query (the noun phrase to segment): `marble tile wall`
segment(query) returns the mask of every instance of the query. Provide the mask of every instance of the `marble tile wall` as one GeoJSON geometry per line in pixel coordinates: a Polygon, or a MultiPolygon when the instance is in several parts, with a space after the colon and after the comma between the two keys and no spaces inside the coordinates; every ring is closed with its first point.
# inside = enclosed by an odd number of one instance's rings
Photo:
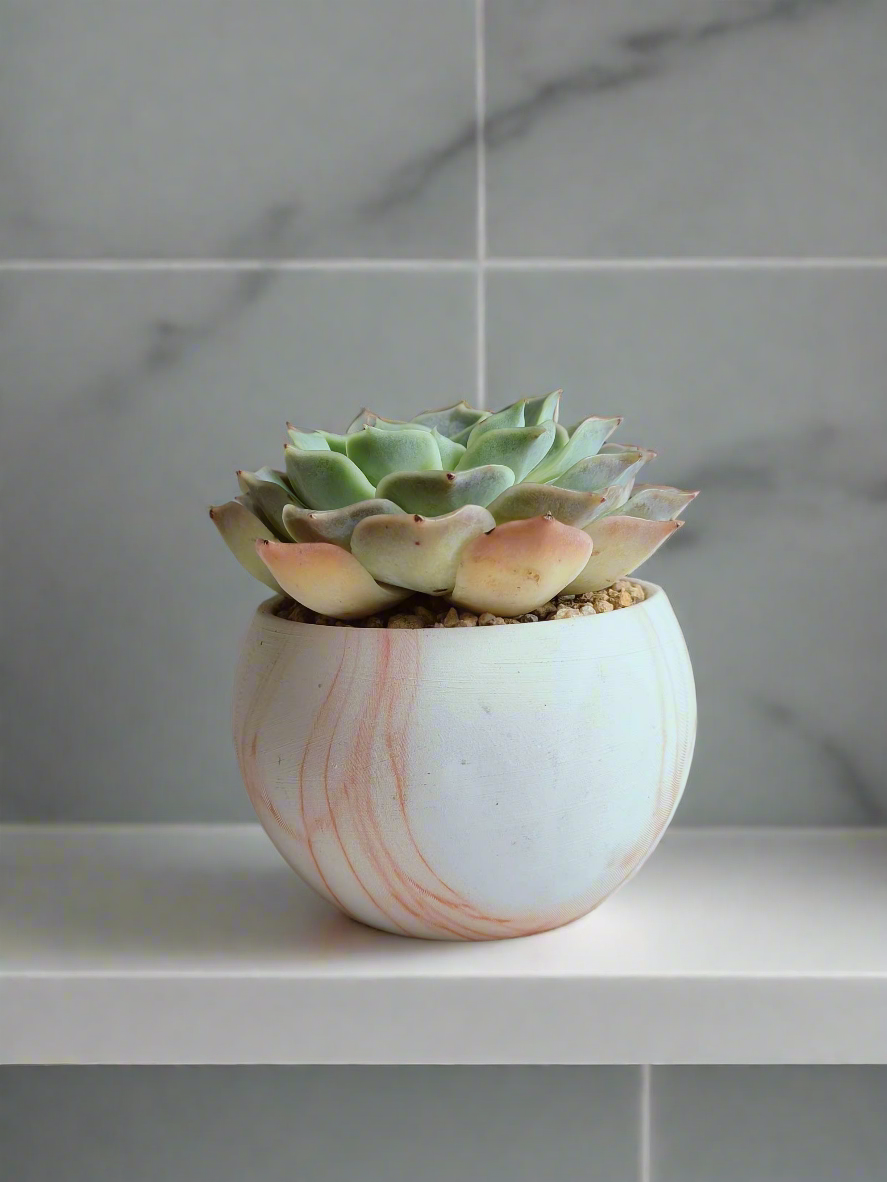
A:
{"type": "Polygon", "coordinates": [[[234,470],[282,458],[285,421],[318,413],[326,423],[347,422],[354,406],[384,398],[395,414],[407,414],[419,390],[439,403],[453,391],[469,392],[474,378],[473,278],[459,274],[290,272],[269,274],[177,271],[0,272],[0,367],[8,426],[4,478],[7,498],[22,507],[4,522],[10,564],[4,576],[5,812],[13,818],[59,820],[253,820],[238,774],[229,733],[232,661],[261,589],[231,558],[207,518],[206,507],[235,493],[234,470]]]}
{"type": "Polygon", "coordinates": [[[887,1095],[887,1069],[871,1067],[653,1068],[651,1162],[638,1148],[638,1067],[417,1067],[67,1068],[0,1069],[0,1126],[9,1176],[29,1182],[106,1182],[187,1179],[191,1182],[289,1182],[522,1182],[803,1182],[883,1182],[887,1140],[883,1116],[887,1095]],[[49,1116],[54,1135],[45,1136],[49,1116]]]}
{"type": "Polygon", "coordinates": [[[700,683],[699,754],[678,823],[874,823],[887,817],[882,701],[887,689],[887,638],[878,601],[887,535],[887,340],[886,88],[880,83],[887,9],[875,0],[502,0],[382,0],[370,9],[358,0],[195,0],[124,6],[113,0],[0,0],[0,394],[7,519],[4,527],[4,816],[19,819],[241,819],[249,815],[228,748],[226,693],[236,641],[254,596],[204,521],[203,506],[228,494],[232,468],[273,459],[285,418],[339,423],[364,402],[402,413],[463,395],[495,402],[562,384],[573,410],[624,411],[636,437],[660,450],[656,477],[703,488],[685,530],[647,569],[667,584],[685,625],[700,683]],[[478,97],[485,94],[485,134],[478,142],[478,97]]]}
{"type": "MultiPolygon", "coordinates": [[[[205,521],[205,505],[229,494],[233,469],[274,459],[286,418],[335,425],[365,402],[403,414],[465,395],[494,403],[563,385],[573,411],[626,412],[630,435],[660,451],[655,478],[703,488],[681,534],[646,570],[667,586],[686,629],[700,685],[698,758],[677,823],[870,824],[887,820],[887,636],[879,597],[887,574],[887,86],[887,7],[879,0],[206,0],[0,0],[0,482],[2,486],[2,817],[30,821],[245,820],[250,815],[229,748],[228,699],[234,651],[257,594],[205,521]]],[[[652,1071],[653,1173],[658,1182],[876,1182],[884,1177],[883,1072],[849,1069],[685,1069],[652,1071]]],[[[412,1146],[471,1147],[515,1177],[652,1179],[637,1170],[637,1073],[615,1070],[503,1077],[485,1099],[477,1073],[423,1083],[423,1097],[493,1116],[464,1144],[423,1112],[412,1146]]],[[[145,1113],[169,1121],[159,1077],[12,1072],[0,1075],[26,1177],[111,1178],[140,1158],[156,1171],[225,1176],[191,1133],[147,1140],[145,1113]],[[36,1156],[28,1132],[48,1109],[70,1113],[70,1146],[58,1159],[36,1156]],[[120,1119],[103,1149],[80,1134],[108,1114],[120,1119]]],[[[311,1075],[293,1073],[285,1089],[223,1072],[206,1085],[182,1074],[182,1102],[203,1130],[231,1130],[246,1099],[264,1095],[258,1126],[287,1088],[314,1088],[311,1075]]],[[[343,1076],[318,1090],[317,1127],[333,1113],[359,1123],[368,1095],[410,1105],[414,1084],[343,1076]]],[[[372,1144],[380,1178],[417,1177],[407,1146],[372,1144]]],[[[441,1177],[473,1176],[464,1155],[441,1177]]],[[[284,1177],[284,1148],[262,1177],[284,1177]]]]}
{"type": "Polygon", "coordinates": [[[553,1067],[331,1067],[159,1068],[0,1069],[0,1127],[4,1124],[4,1158],[12,1178],[40,1182],[63,1178],[68,1182],[254,1182],[540,1182],[633,1182],[636,1159],[637,1069],[553,1067]],[[53,1137],[45,1136],[46,1113],[53,1113],[53,1137]]]}

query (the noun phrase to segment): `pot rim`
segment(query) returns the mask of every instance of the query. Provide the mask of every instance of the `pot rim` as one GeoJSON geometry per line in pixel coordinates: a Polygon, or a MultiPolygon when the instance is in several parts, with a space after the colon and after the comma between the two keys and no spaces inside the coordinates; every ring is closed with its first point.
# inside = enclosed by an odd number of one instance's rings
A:
{"type": "MultiPolygon", "coordinates": [[[[632,578],[646,590],[646,598],[639,603],[612,612],[545,621],[546,626],[556,625],[605,627],[613,625],[614,620],[625,613],[640,610],[650,610],[649,605],[661,597],[667,599],[666,593],[661,586],[638,578],[632,578]]],[[[276,607],[290,596],[280,594],[271,596],[256,607],[255,617],[266,617],[266,624],[279,629],[283,633],[293,630],[316,629],[339,631],[337,626],[323,625],[286,619],[275,614],[276,607]]],[[[474,628],[450,628],[446,629],[425,628],[404,630],[412,636],[423,636],[444,633],[451,636],[460,632],[476,632],[474,628]]],[[[377,635],[383,632],[387,635],[402,630],[383,628],[351,628],[350,633],[377,635]]],[[[497,632],[496,628],[481,628],[481,632],[497,632]]]]}

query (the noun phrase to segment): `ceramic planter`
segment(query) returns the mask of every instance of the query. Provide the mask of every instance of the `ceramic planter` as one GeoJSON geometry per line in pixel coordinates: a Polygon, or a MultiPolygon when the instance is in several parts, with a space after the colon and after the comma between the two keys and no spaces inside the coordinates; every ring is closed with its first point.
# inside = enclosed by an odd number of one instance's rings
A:
{"type": "Polygon", "coordinates": [[[667,827],[686,783],[695,738],[696,706],[691,664],[680,628],[663,589],[646,583],[647,601],[608,614],[526,625],[462,629],[402,630],[341,628],[291,622],[275,616],[276,598],[260,605],[246,637],[235,681],[234,732],[244,782],[260,821],[285,860],[317,892],[358,921],[391,932],[434,939],[481,940],[514,937],[556,928],[593,910],[640,867],[667,827]]]}

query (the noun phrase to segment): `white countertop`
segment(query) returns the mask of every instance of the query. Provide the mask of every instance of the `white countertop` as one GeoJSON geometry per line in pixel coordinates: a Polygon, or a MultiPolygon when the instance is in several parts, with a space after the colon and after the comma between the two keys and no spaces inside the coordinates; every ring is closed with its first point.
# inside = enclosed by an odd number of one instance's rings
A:
{"type": "Polygon", "coordinates": [[[887,1063],[887,830],[672,830],[639,875],[596,913],[556,932],[490,944],[433,944],[378,933],[343,918],[301,884],[256,826],[16,827],[0,831],[0,1063],[887,1063]]]}

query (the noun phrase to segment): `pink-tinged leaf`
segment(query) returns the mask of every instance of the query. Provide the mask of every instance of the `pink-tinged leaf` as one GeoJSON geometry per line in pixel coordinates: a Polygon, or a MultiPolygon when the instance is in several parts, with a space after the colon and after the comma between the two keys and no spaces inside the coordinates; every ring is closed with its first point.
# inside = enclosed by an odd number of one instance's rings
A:
{"type": "Polygon", "coordinates": [[[351,541],[351,551],[374,578],[388,584],[430,594],[446,594],[452,589],[463,548],[472,539],[494,528],[496,522],[487,510],[477,505],[466,505],[449,514],[436,517],[424,517],[418,514],[405,514],[367,517],[355,527],[351,541]]]}
{"type": "Polygon", "coordinates": [[[376,582],[360,563],[349,551],[330,543],[289,543],[259,540],[256,544],[256,553],[286,593],[310,610],[338,619],[362,618],[394,605],[411,593],[402,589],[383,586],[376,582]]]}
{"type": "Polygon", "coordinates": [[[633,476],[617,484],[609,486],[603,490],[604,501],[599,512],[595,514],[595,519],[615,511],[627,502],[632,492],[635,482],[633,476]]]}
{"type": "Polygon", "coordinates": [[[281,589],[274,577],[257,556],[255,548],[257,540],[274,541],[274,535],[259,519],[238,501],[234,500],[218,506],[212,506],[209,510],[210,517],[228,547],[241,564],[251,575],[274,591],[280,593],[281,589]]]}
{"type": "Polygon", "coordinates": [[[584,529],[593,541],[593,551],[584,568],[566,589],[575,594],[604,589],[634,571],[654,553],[665,540],[685,523],[678,521],[656,521],[624,516],[608,516],[593,522],[584,529]]]}
{"type": "Polygon", "coordinates": [[[640,484],[635,486],[633,493],[620,510],[622,515],[658,521],[668,521],[676,519],[683,511],[698,495],[698,491],[686,491],[668,486],[649,484],[640,484]]]}
{"type": "Polygon", "coordinates": [[[463,550],[453,591],[449,598],[459,606],[478,613],[486,611],[506,617],[515,617],[542,605],[564,588],[584,567],[592,551],[592,542],[587,532],[565,525],[548,515],[508,522],[474,539],[463,550]]]}

